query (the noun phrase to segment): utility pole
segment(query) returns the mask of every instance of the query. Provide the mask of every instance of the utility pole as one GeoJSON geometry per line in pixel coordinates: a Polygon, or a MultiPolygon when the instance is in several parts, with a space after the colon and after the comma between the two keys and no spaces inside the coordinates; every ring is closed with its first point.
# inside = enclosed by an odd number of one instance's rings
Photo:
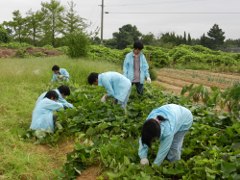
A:
{"type": "Polygon", "coordinates": [[[102,5],[100,5],[101,7],[101,44],[103,44],[103,28],[104,14],[104,0],[102,0],[102,5]]]}

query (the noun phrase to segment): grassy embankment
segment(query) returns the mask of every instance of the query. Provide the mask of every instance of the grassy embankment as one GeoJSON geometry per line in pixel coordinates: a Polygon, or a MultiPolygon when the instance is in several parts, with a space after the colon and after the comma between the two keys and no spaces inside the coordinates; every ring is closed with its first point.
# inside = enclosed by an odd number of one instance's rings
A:
{"type": "Polygon", "coordinates": [[[64,142],[64,144],[53,147],[39,145],[35,145],[29,142],[21,141],[19,135],[26,131],[29,127],[31,120],[31,115],[36,99],[45,89],[46,91],[52,75],[51,68],[54,64],[56,64],[67,69],[71,76],[72,81],[81,85],[86,83],[86,78],[90,71],[100,72],[112,70],[117,71],[122,71],[119,66],[105,62],[90,61],[81,59],[76,60],[72,60],[64,56],[60,57],[48,58],[7,59],[0,59],[0,131],[0,163],[0,179],[52,179],[55,177],[54,170],[60,168],[64,163],[66,156],[66,151],[69,151],[67,146],[71,146],[71,143],[64,142]]]}

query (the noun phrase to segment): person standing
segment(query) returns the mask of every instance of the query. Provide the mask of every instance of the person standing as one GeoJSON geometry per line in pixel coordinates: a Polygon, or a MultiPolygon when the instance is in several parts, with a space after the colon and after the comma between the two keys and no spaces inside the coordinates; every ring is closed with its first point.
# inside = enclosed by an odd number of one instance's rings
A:
{"type": "Polygon", "coordinates": [[[138,154],[140,158],[140,164],[145,165],[149,165],[149,161],[147,158],[148,150],[151,146],[151,144],[156,138],[160,144],[157,155],[153,163],[154,164],[159,166],[165,158],[171,162],[181,159],[181,151],[184,138],[185,135],[192,125],[193,117],[191,111],[184,107],[179,105],[173,104],[167,104],[155,109],[148,115],[147,119],[144,124],[142,130],[141,137],[139,140],[139,147],[138,154]]]}
{"type": "Polygon", "coordinates": [[[54,65],[52,68],[53,74],[51,82],[52,80],[52,82],[63,81],[69,81],[70,76],[69,75],[68,71],[66,69],[62,68],[61,69],[58,65],[54,65]]]}
{"type": "Polygon", "coordinates": [[[145,57],[143,53],[142,54],[142,49],[144,48],[143,44],[139,41],[135,41],[133,47],[133,51],[127,54],[124,61],[123,68],[123,72],[124,76],[128,78],[131,81],[132,85],[135,85],[137,90],[138,95],[139,94],[143,94],[143,91],[144,87],[143,87],[145,79],[146,78],[148,83],[151,83],[151,79],[149,73],[149,66],[145,57]]]}
{"type": "Polygon", "coordinates": [[[107,72],[99,74],[94,72],[88,76],[88,82],[91,86],[92,84],[95,85],[102,86],[106,89],[107,93],[101,99],[102,102],[106,102],[107,98],[111,96],[115,98],[116,99],[118,104],[121,104],[121,107],[125,109],[131,92],[131,81],[121,74],[117,72],[107,72]]]}

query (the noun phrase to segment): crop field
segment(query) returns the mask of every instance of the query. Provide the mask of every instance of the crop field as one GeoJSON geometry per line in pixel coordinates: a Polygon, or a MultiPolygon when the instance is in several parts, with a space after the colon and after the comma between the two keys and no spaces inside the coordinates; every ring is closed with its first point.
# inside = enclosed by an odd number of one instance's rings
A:
{"type": "Polygon", "coordinates": [[[217,73],[209,71],[203,70],[197,70],[183,69],[185,70],[177,69],[163,68],[158,70],[157,71],[157,82],[167,90],[174,93],[179,94],[184,86],[192,84],[200,85],[201,84],[208,88],[213,87],[217,87],[221,89],[225,89],[230,87],[239,82],[240,82],[240,74],[235,73],[229,74],[231,73],[217,73]]]}
{"type": "MultiPolygon", "coordinates": [[[[1,86],[0,103],[0,137],[1,141],[0,148],[1,153],[0,160],[0,179],[80,179],[142,179],[146,180],[155,179],[240,179],[240,148],[239,95],[239,86],[221,96],[221,102],[230,104],[231,109],[227,112],[220,112],[215,109],[217,101],[215,96],[208,95],[208,101],[204,104],[194,103],[191,98],[179,95],[177,96],[170,92],[165,92],[155,83],[145,85],[144,96],[138,96],[134,87],[129,100],[126,114],[119,106],[114,105],[111,98],[105,104],[99,101],[105,92],[103,88],[87,85],[86,78],[90,72],[116,71],[121,72],[121,66],[112,63],[93,61],[86,59],[70,59],[64,56],[59,57],[44,58],[0,59],[0,80],[1,86]],[[139,165],[138,148],[138,141],[143,123],[152,109],[168,103],[180,104],[190,109],[194,117],[194,123],[184,141],[184,147],[181,160],[174,163],[164,162],[160,167],[150,166],[143,167],[139,165]],[[71,89],[71,94],[67,100],[73,104],[75,108],[57,112],[58,117],[54,134],[43,133],[40,137],[37,133],[29,130],[31,115],[36,99],[42,92],[59,86],[59,84],[50,84],[51,68],[55,63],[65,68],[70,72],[71,80],[68,84],[71,89]]],[[[187,76],[190,80],[192,71],[187,69],[183,74],[184,70],[162,69],[158,73],[165,72],[166,77],[173,72],[183,78],[187,76]]],[[[231,87],[231,81],[237,81],[237,76],[225,74],[225,81],[229,81],[225,87],[231,87]]],[[[149,153],[149,161],[153,161],[158,148],[158,144],[153,144],[153,148],[149,153]]],[[[207,77],[204,71],[194,71],[199,76],[207,77]]],[[[207,72],[214,77],[215,73],[207,72]]]]}

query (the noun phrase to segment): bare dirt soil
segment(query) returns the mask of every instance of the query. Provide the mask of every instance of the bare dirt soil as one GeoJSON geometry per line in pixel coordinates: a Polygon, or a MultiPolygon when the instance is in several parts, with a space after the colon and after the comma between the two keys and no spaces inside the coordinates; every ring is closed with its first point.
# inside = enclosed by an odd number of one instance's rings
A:
{"type": "Polygon", "coordinates": [[[176,94],[180,94],[182,88],[186,85],[194,84],[199,85],[201,84],[209,88],[212,87],[218,87],[222,89],[225,89],[232,86],[234,84],[240,82],[240,74],[232,73],[218,73],[202,70],[182,70],[176,69],[165,68],[157,70],[157,83],[165,89],[176,94]]]}
{"type": "Polygon", "coordinates": [[[77,180],[96,180],[99,175],[100,175],[101,171],[100,167],[96,166],[92,166],[94,167],[91,167],[84,171],[83,172],[81,175],[82,176],[77,177],[77,180]]]}
{"type": "MultiPolygon", "coordinates": [[[[63,53],[57,50],[53,49],[49,49],[38,47],[30,47],[25,49],[24,48],[24,53],[34,56],[55,56],[62,55],[63,53]]],[[[17,55],[18,50],[17,49],[3,48],[0,47],[0,58],[9,58],[16,57],[17,55]]]]}

